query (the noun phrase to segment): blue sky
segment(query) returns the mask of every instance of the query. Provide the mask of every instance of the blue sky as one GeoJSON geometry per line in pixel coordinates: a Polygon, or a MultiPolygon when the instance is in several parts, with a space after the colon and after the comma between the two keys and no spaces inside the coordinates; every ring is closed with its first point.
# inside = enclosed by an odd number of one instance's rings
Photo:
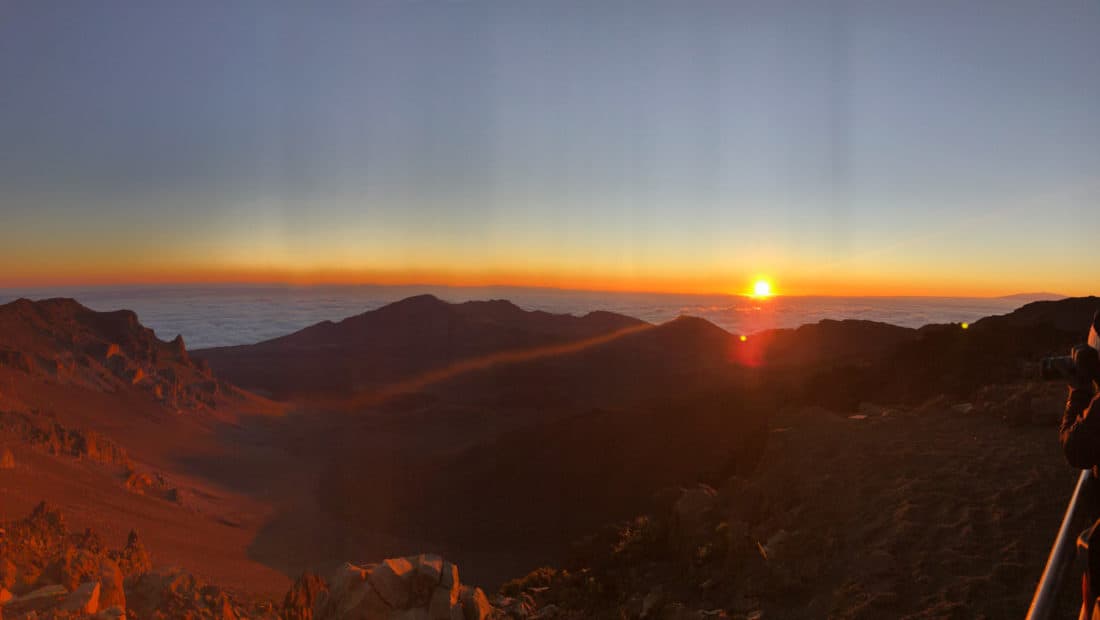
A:
{"type": "Polygon", "coordinates": [[[1,283],[256,279],[467,282],[713,292],[742,290],[755,277],[771,277],[780,293],[1000,293],[1042,289],[1090,293],[1100,159],[1100,4],[1094,2],[778,2],[470,2],[254,3],[4,2],[0,8],[0,206],[5,224],[0,230],[1,283]]]}

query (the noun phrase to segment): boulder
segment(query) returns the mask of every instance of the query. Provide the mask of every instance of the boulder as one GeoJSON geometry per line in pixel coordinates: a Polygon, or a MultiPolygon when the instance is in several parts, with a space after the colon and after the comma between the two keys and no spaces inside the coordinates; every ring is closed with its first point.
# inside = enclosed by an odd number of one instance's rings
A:
{"type": "MultiPolygon", "coordinates": [[[[216,586],[208,584],[192,574],[176,569],[163,571],[151,571],[127,580],[127,612],[130,617],[145,618],[184,618],[234,620],[241,615],[240,606],[229,593],[216,586]]],[[[274,617],[274,613],[260,617],[274,617]]]]}
{"type": "Polygon", "coordinates": [[[429,620],[451,620],[451,609],[458,606],[459,588],[450,588],[439,586],[432,592],[427,609],[429,620]]]}
{"type": "Polygon", "coordinates": [[[468,586],[462,586],[460,593],[460,600],[465,620],[485,620],[491,616],[493,609],[483,591],[479,588],[472,588],[468,586]]]}
{"type": "Polygon", "coordinates": [[[94,614],[98,611],[101,587],[99,582],[85,582],[78,587],[67,596],[59,606],[61,610],[86,614],[94,614]]]}
{"type": "Polygon", "coordinates": [[[118,608],[125,611],[126,605],[126,599],[123,584],[124,578],[123,572],[116,562],[108,558],[101,558],[99,568],[100,589],[99,600],[100,608],[118,608]]]}
{"type": "Polygon", "coordinates": [[[0,607],[6,604],[14,598],[14,595],[8,590],[0,585],[0,607]]]}
{"type": "Polygon", "coordinates": [[[369,569],[349,563],[346,563],[329,578],[327,594],[317,597],[314,607],[313,617],[317,619],[328,618],[365,618],[386,617],[392,608],[386,603],[368,581],[369,569]]]}
{"type": "Polygon", "coordinates": [[[292,620],[324,620],[349,618],[397,620],[483,620],[497,613],[482,590],[460,585],[456,566],[431,553],[384,560],[380,563],[361,566],[346,564],[326,581],[307,574],[301,577],[284,601],[282,617],[292,620]]]}
{"type": "Polygon", "coordinates": [[[428,581],[430,581],[433,586],[438,585],[442,578],[444,561],[440,556],[432,554],[421,554],[417,559],[417,573],[428,581]]]}
{"type": "Polygon", "coordinates": [[[41,587],[22,596],[12,599],[3,608],[6,614],[11,614],[11,617],[17,617],[21,618],[29,616],[33,613],[43,612],[47,610],[56,609],[67,597],[69,593],[63,586],[54,584],[41,587]]]}
{"type": "Polygon", "coordinates": [[[413,578],[416,573],[416,567],[406,558],[393,558],[385,560],[372,571],[368,578],[371,584],[381,597],[392,607],[396,609],[403,609],[411,607],[413,591],[413,578]]]}
{"type": "Polygon", "coordinates": [[[427,608],[436,588],[442,583],[445,562],[440,556],[432,554],[422,554],[407,558],[414,563],[416,571],[412,578],[412,582],[410,607],[420,607],[427,608]]]}

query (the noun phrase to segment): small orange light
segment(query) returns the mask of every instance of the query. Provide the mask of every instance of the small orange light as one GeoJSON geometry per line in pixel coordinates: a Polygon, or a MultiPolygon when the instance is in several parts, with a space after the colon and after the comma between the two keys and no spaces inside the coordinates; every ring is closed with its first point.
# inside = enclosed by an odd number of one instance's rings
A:
{"type": "Polygon", "coordinates": [[[745,335],[741,335],[738,339],[742,342],[746,342],[747,340],[747,336],[745,335]]]}
{"type": "Polygon", "coordinates": [[[961,324],[961,328],[965,330],[969,328],[969,324],[965,322],[961,324]]]}

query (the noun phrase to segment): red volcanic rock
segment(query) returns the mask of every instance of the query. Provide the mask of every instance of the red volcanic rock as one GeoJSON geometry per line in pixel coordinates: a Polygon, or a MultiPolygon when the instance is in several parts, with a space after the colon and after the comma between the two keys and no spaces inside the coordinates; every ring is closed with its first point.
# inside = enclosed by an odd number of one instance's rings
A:
{"type": "Polygon", "coordinates": [[[324,579],[313,573],[307,571],[297,581],[289,592],[285,596],[282,609],[282,615],[285,620],[310,620],[314,619],[313,608],[320,598],[328,593],[328,586],[324,579]]]}
{"type": "Polygon", "coordinates": [[[101,609],[112,608],[126,609],[126,600],[124,588],[124,576],[119,566],[110,559],[105,558],[100,561],[99,583],[101,587],[99,600],[101,609]]]}
{"type": "Polygon", "coordinates": [[[60,585],[52,584],[33,589],[15,598],[3,607],[6,614],[15,618],[37,618],[38,614],[57,609],[69,602],[69,592],[60,585]]]}
{"type": "Polygon", "coordinates": [[[58,606],[58,610],[73,612],[81,614],[95,614],[99,609],[100,603],[101,585],[97,582],[87,582],[82,584],[71,592],[58,606]]]}
{"type": "Polygon", "coordinates": [[[436,555],[422,555],[388,559],[376,565],[359,566],[346,564],[330,576],[327,582],[311,573],[304,574],[284,599],[283,617],[296,620],[334,620],[340,618],[424,618],[430,620],[485,620],[496,612],[481,589],[464,586],[459,582],[457,567],[436,555]]]}
{"type": "Polygon", "coordinates": [[[400,608],[406,608],[410,606],[412,595],[412,578],[417,572],[412,562],[405,558],[385,559],[369,573],[369,582],[379,594],[391,607],[400,608]]]}
{"type": "Polygon", "coordinates": [[[152,569],[152,565],[148,554],[140,540],[136,531],[131,530],[128,537],[126,546],[121,550],[116,552],[110,552],[110,557],[115,560],[125,578],[142,575],[152,569]]]}
{"type": "Polygon", "coordinates": [[[39,447],[52,454],[84,458],[98,462],[129,466],[131,462],[125,450],[112,441],[96,431],[77,430],[67,427],[52,419],[42,415],[0,411],[0,429],[12,430],[20,437],[31,445],[39,447]]]}
{"type": "Polygon", "coordinates": [[[130,606],[138,617],[171,618],[181,617],[235,619],[239,615],[236,611],[239,607],[227,593],[216,587],[210,586],[193,575],[177,570],[170,570],[165,572],[147,573],[133,580],[129,594],[130,606]]]}
{"type": "Polygon", "coordinates": [[[194,409],[216,406],[220,393],[207,365],[192,362],[181,335],[168,342],[160,341],[151,330],[141,325],[132,311],[98,312],[89,309],[70,299],[49,299],[36,302],[22,299],[0,306],[0,368],[11,368],[55,383],[74,384],[101,391],[117,391],[135,387],[171,408],[194,409]]]}
{"type": "Polygon", "coordinates": [[[483,591],[479,588],[472,588],[468,586],[463,586],[460,594],[460,598],[465,620],[485,620],[493,614],[493,609],[483,591]]]}

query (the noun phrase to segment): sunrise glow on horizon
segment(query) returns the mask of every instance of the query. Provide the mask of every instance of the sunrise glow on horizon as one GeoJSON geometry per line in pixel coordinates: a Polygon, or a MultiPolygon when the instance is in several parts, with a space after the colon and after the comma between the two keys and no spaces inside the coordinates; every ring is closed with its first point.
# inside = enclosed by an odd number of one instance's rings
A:
{"type": "Polygon", "coordinates": [[[1011,7],[990,0],[979,11],[947,6],[794,6],[783,3],[656,4],[374,3],[310,12],[288,2],[219,7],[109,2],[55,9],[36,3],[11,3],[0,10],[0,78],[7,87],[0,122],[5,148],[0,157],[0,288],[186,283],[413,284],[747,295],[994,296],[1045,291],[1074,296],[1096,293],[1081,252],[1095,244],[1088,222],[1100,201],[1100,78],[1090,63],[1100,55],[1100,5],[1011,7]],[[753,288],[766,273],[769,291],[753,288]]]}

